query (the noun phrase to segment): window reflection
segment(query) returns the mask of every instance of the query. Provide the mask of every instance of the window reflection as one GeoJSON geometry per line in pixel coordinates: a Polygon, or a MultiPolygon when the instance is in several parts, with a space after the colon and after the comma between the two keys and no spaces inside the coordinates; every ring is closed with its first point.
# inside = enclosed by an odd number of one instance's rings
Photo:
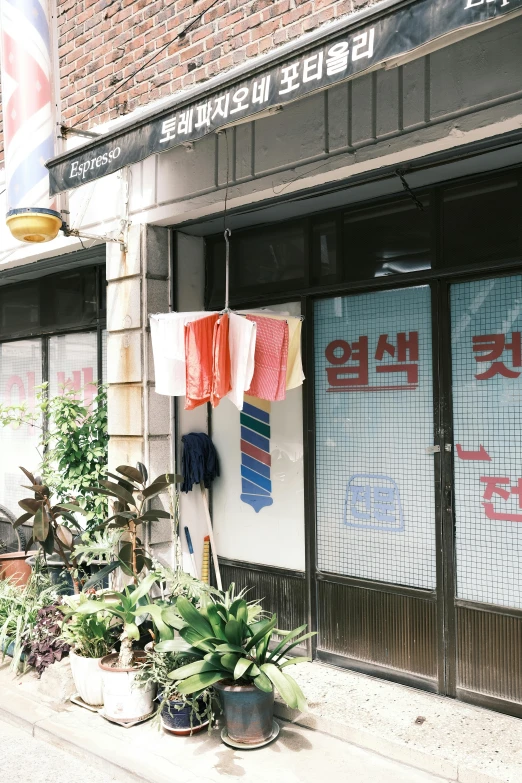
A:
{"type": "Polygon", "coordinates": [[[348,280],[361,280],[421,271],[430,269],[432,265],[431,240],[431,212],[428,199],[422,201],[425,210],[421,211],[413,204],[403,203],[389,205],[347,214],[344,221],[344,250],[346,273],[348,280]]]}

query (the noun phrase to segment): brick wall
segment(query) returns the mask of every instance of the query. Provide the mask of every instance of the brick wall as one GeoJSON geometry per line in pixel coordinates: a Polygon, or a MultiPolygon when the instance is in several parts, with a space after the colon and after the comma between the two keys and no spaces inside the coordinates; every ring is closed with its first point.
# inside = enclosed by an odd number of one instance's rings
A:
{"type": "MultiPolygon", "coordinates": [[[[61,101],[64,123],[72,125],[97,103],[108,96],[165,44],[172,42],[155,60],[82,121],[84,128],[130,112],[139,105],[178,92],[291,40],[332,20],[351,13],[375,0],[222,0],[209,10],[182,40],[175,42],[178,33],[211,4],[210,0],[73,0],[58,0],[59,48],[61,101]]],[[[0,167],[4,161],[0,115],[0,167]]]]}
{"type": "Polygon", "coordinates": [[[65,124],[73,124],[88,109],[105,97],[166,43],[173,42],[163,53],[90,116],[83,127],[114,118],[150,101],[178,92],[295,38],[329,21],[350,13],[364,5],[369,4],[369,0],[223,0],[209,10],[180,42],[174,43],[177,34],[205,9],[211,5],[211,0],[100,0],[59,0],[60,66],[62,107],[65,124]]]}

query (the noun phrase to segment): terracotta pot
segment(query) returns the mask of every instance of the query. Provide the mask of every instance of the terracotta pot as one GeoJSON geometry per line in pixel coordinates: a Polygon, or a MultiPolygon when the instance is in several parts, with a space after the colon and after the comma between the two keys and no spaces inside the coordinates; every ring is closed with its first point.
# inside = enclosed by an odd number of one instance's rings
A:
{"type": "MultiPolygon", "coordinates": [[[[140,719],[152,714],[155,688],[152,684],[144,687],[139,687],[134,683],[138,668],[119,668],[112,665],[118,658],[118,654],[111,654],[101,659],[99,666],[102,671],[102,680],[104,711],[107,716],[115,719],[128,721],[140,719]]],[[[143,650],[134,651],[135,656],[143,658],[146,656],[143,650]]]]}
{"type": "Polygon", "coordinates": [[[0,579],[12,579],[20,585],[26,585],[31,573],[31,566],[25,562],[27,556],[25,552],[19,551],[0,555],[0,579]]]}
{"type": "Polygon", "coordinates": [[[102,672],[99,665],[101,658],[89,658],[77,655],[73,650],[70,650],[69,656],[72,674],[77,691],[83,701],[90,706],[101,706],[103,703],[102,678],[102,672]]]}
{"type": "Polygon", "coordinates": [[[271,736],[273,731],[273,719],[274,697],[273,689],[269,693],[261,691],[254,685],[230,685],[223,681],[219,681],[212,686],[218,691],[224,715],[225,724],[229,738],[240,743],[256,745],[268,740],[271,736]]]}

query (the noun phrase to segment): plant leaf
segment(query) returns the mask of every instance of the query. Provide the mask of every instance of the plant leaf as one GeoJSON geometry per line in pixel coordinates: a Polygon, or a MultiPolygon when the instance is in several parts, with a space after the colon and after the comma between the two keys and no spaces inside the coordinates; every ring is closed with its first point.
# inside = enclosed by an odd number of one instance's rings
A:
{"type": "Polygon", "coordinates": [[[245,651],[243,647],[235,645],[233,645],[226,643],[228,644],[221,644],[216,647],[216,652],[221,653],[238,653],[243,655],[245,651]]]}
{"type": "Polygon", "coordinates": [[[42,505],[40,504],[36,512],[33,525],[33,535],[36,540],[42,543],[46,541],[49,530],[49,519],[47,513],[42,505]]]}
{"type": "Polygon", "coordinates": [[[291,682],[289,682],[285,674],[275,665],[271,663],[266,663],[261,665],[260,669],[271,681],[279,693],[281,697],[289,707],[297,710],[298,702],[296,693],[291,682]]]}
{"type": "Polygon", "coordinates": [[[230,672],[234,672],[238,659],[239,659],[237,654],[225,654],[221,656],[221,660],[222,666],[230,672]]]}
{"type": "Polygon", "coordinates": [[[124,629],[126,633],[128,638],[133,640],[138,641],[140,636],[138,627],[135,623],[131,623],[125,622],[124,629]]]}
{"type": "Polygon", "coordinates": [[[177,681],[185,679],[194,675],[209,671],[215,671],[217,670],[216,666],[210,663],[206,660],[200,660],[185,665],[174,670],[168,675],[170,679],[177,681]]]}
{"type": "Polygon", "coordinates": [[[213,604],[209,604],[207,607],[207,613],[208,619],[212,627],[214,635],[225,642],[229,641],[225,633],[225,624],[220,616],[218,608],[213,604]]]}
{"type": "Polygon", "coordinates": [[[19,465],[19,469],[24,473],[31,483],[32,484],[36,484],[36,480],[33,474],[23,467],[19,465]]]}
{"type": "Polygon", "coordinates": [[[194,675],[177,684],[176,689],[180,694],[186,694],[188,695],[203,690],[217,682],[223,679],[223,671],[205,671],[200,674],[194,675]]]}
{"type": "Polygon", "coordinates": [[[149,521],[156,521],[159,519],[171,519],[171,513],[162,509],[158,510],[153,510],[148,511],[141,515],[140,519],[149,521]]]}
{"type": "Polygon", "coordinates": [[[249,639],[245,646],[245,651],[247,652],[263,638],[263,637],[271,632],[275,626],[277,622],[277,616],[274,614],[270,620],[266,620],[262,621],[258,624],[259,630],[254,635],[251,639],[249,639]]]}
{"type": "Polygon", "coordinates": [[[18,518],[13,524],[13,528],[17,528],[22,525],[26,522],[33,517],[33,513],[29,512],[27,512],[18,518]]]}
{"type": "Polygon", "coordinates": [[[63,525],[59,524],[56,528],[56,536],[59,540],[66,548],[71,549],[73,544],[73,535],[71,531],[63,525]]]}
{"type": "Polygon", "coordinates": [[[119,567],[120,563],[116,560],[106,565],[97,572],[91,575],[91,576],[83,586],[82,591],[84,592],[88,590],[95,585],[103,581],[104,578],[119,567]]]}
{"type": "Polygon", "coordinates": [[[160,653],[167,653],[171,652],[178,653],[190,651],[193,654],[203,657],[202,652],[195,649],[182,639],[177,638],[159,642],[154,646],[154,650],[160,653]]]}
{"type": "Polygon", "coordinates": [[[51,555],[53,554],[55,547],[55,538],[52,526],[48,526],[48,531],[47,536],[44,542],[40,542],[46,554],[51,555]]]}
{"type": "Polygon", "coordinates": [[[287,661],[279,665],[281,669],[282,669],[288,666],[306,662],[311,662],[313,658],[305,656],[296,656],[298,657],[291,658],[287,661]]]}
{"type": "Polygon", "coordinates": [[[282,673],[290,684],[294,691],[296,699],[297,705],[297,709],[302,712],[307,712],[307,704],[306,699],[300,687],[296,681],[289,675],[285,673],[282,673]]]}
{"type": "Polygon", "coordinates": [[[132,493],[123,487],[119,484],[109,481],[104,480],[100,481],[100,485],[110,491],[112,495],[118,498],[127,504],[136,507],[136,502],[132,493]]]}
{"type": "Polygon", "coordinates": [[[43,501],[39,501],[35,499],[31,498],[26,498],[18,501],[18,505],[26,512],[30,512],[33,516],[42,506],[43,501]]]}
{"type": "Polygon", "coordinates": [[[260,690],[264,692],[272,692],[273,688],[272,684],[268,677],[262,672],[258,676],[254,677],[254,685],[260,690]]]}
{"type": "Polygon", "coordinates": [[[292,631],[286,633],[284,637],[277,645],[271,653],[269,657],[269,661],[273,659],[282,648],[292,639],[297,636],[305,630],[308,625],[304,624],[300,626],[292,631]]]}
{"type": "Polygon", "coordinates": [[[179,596],[176,602],[176,606],[179,612],[187,624],[201,637],[205,638],[214,636],[214,633],[210,624],[205,618],[192,604],[188,599],[183,596],[179,596]]]}
{"type": "Polygon", "coordinates": [[[237,662],[233,674],[234,679],[237,680],[244,676],[251,668],[254,662],[246,658],[240,658],[237,662]]]}
{"type": "Polygon", "coordinates": [[[242,638],[242,628],[240,623],[236,620],[232,618],[226,623],[225,628],[225,633],[226,639],[231,645],[241,646],[242,638]]]}
{"type": "Polygon", "coordinates": [[[84,515],[88,513],[87,511],[77,504],[73,503],[60,503],[56,506],[57,510],[63,509],[84,515]]]}
{"type": "Polygon", "coordinates": [[[283,657],[286,657],[288,652],[292,649],[300,644],[305,640],[314,636],[318,633],[316,632],[309,632],[299,638],[288,645],[281,651],[277,654],[277,659],[273,659],[275,663],[283,657]]]}
{"type": "Polygon", "coordinates": [[[116,472],[122,475],[143,486],[147,478],[142,475],[141,471],[133,467],[126,465],[122,465],[116,468],[116,472]]]}

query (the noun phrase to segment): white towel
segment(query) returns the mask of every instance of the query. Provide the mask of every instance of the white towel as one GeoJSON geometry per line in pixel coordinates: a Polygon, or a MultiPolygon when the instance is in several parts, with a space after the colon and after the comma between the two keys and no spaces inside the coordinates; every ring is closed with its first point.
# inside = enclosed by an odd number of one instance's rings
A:
{"type": "Polygon", "coordinates": [[[153,350],[155,373],[155,389],[158,394],[170,396],[184,396],[186,392],[185,334],[184,328],[187,323],[212,315],[210,311],[196,311],[198,312],[154,314],[150,316],[152,346],[153,350]]]}
{"type": "Polygon", "coordinates": [[[250,386],[255,366],[254,360],[256,339],[256,324],[243,317],[231,312],[229,316],[229,340],[231,371],[231,380],[232,388],[227,396],[239,410],[243,409],[244,393],[250,386]]]}

